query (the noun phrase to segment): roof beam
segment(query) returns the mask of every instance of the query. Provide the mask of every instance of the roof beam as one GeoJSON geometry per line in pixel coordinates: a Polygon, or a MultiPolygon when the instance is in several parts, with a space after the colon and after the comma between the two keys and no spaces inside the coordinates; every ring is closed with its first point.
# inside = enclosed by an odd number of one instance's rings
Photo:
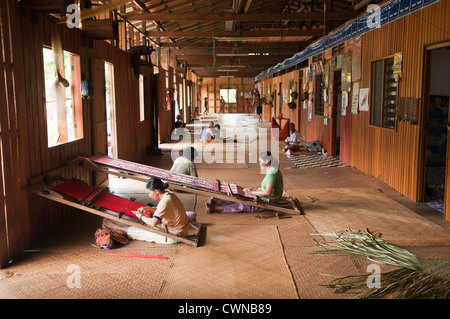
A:
{"type": "MultiPolygon", "coordinates": [[[[165,42],[159,43],[160,47],[196,48],[212,48],[213,45],[211,40],[211,42],[194,42],[196,43],[188,42],[181,42],[171,43],[165,42]]],[[[259,41],[257,42],[239,42],[238,48],[280,48],[280,42],[271,42],[265,41],[263,42],[259,41]]],[[[305,41],[296,41],[294,42],[283,42],[282,45],[284,47],[294,48],[303,47],[309,43],[305,41]]],[[[232,42],[216,42],[214,46],[217,50],[217,48],[234,48],[236,43],[232,42]]]]}
{"type": "MultiPolygon", "coordinates": [[[[210,64],[211,66],[215,61],[215,65],[230,64],[250,64],[254,65],[263,64],[275,64],[287,58],[291,57],[291,55],[284,55],[286,56],[279,55],[275,56],[271,55],[266,56],[262,55],[233,56],[217,56],[214,60],[213,56],[182,55],[178,60],[186,61],[188,67],[192,65],[198,66],[210,64]]],[[[177,61],[179,56],[176,56],[177,61]]]]}
{"type": "MultiPolygon", "coordinates": [[[[216,13],[206,12],[204,13],[129,13],[122,15],[128,20],[139,20],[162,21],[241,21],[262,21],[266,22],[268,21],[291,20],[323,20],[323,12],[297,13],[216,13]]],[[[327,20],[348,20],[355,17],[355,13],[343,12],[327,12],[326,16],[327,20]]]]}
{"type": "Polygon", "coordinates": [[[251,53],[259,53],[280,54],[284,55],[289,54],[294,54],[300,51],[298,47],[285,47],[261,48],[241,48],[235,49],[231,47],[225,48],[223,47],[219,48],[216,46],[214,51],[211,46],[207,48],[190,48],[186,49],[186,48],[173,49],[172,48],[170,52],[175,54],[179,56],[184,55],[210,55],[215,54],[238,53],[246,54],[251,53]]]}
{"type": "Polygon", "coordinates": [[[281,37],[296,36],[294,37],[303,36],[323,36],[323,29],[316,29],[312,30],[306,29],[294,30],[290,30],[266,30],[244,31],[220,31],[216,32],[210,31],[203,32],[199,31],[147,31],[147,35],[153,37],[199,37],[203,38],[214,37],[281,37]]]}

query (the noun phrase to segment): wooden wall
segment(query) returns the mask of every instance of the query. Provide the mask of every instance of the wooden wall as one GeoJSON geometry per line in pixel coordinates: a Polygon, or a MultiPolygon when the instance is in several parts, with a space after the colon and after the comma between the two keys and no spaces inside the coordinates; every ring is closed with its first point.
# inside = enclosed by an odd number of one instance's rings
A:
{"type": "MultiPolygon", "coordinates": [[[[403,76],[398,85],[398,97],[422,98],[424,54],[425,46],[450,39],[450,6],[449,1],[442,1],[393,22],[379,29],[374,30],[362,36],[361,87],[371,87],[371,65],[372,61],[381,59],[392,55],[397,52],[403,52],[403,65],[402,70],[403,76]]],[[[389,130],[369,125],[369,112],[360,112],[352,117],[352,165],[360,170],[381,180],[414,201],[421,200],[421,185],[424,181],[418,179],[421,168],[420,158],[424,151],[420,146],[421,136],[421,130],[424,125],[423,119],[417,125],[396,121],[397,130],[389,130]]],[[[423,117],[423,110],[419,109],[419,118],[423,117]]]]}
{"type": "MultiPolygon", "coordinates": [[[[107,60],[115,65],[117,124],[118,155],[128,160],[139,160],[145,153],[146,147],[152,144],[151,110],[146,110],[149,117],[147,122],[139,122],[138,82],[133,73],[129,56],[116,48],[97,42],[91,48],[80,30],[69,29],[64,25],[55,25],[44,15],[19,10],[17,1],[9,0],[0,2],[1,23],[0,27],[3,49],[0,53],[1,59],[0,70],[5,77],[0,83],[0,108],[1,160],[3,165],[0,171],[0,177],[3,181],[0,192],[0,267],[4,266],[33,242],[43,237],[63,221],[71,211],[68,207],[41,198],[27,191],[27,183],[31,178],[63,166],[66,161],[80,155],[92,155],[91,101],[83,100],[83,138],[69,143],[48,148],[47,143],[45,99],[42,50],[44,45],[51,48],[51,29],[57,28],[61,37],[63,49],[79,55],[81,71],[89,77],[90,71],[90,60],[94,58],[107,60]]],[[[77,177],[90,183],[91,175],[84,170],[76,169],[67,173],[65,177],[77,177]]],[[[146,89],[151,92],[151,81],[146,89]]]]}
{"type": "MultiPolygon", "coordinates": [[[[283,105],[282,112],[285,117],[296,118],[299,123],[298,127],[303,139],[307,141],[318,140],[327,152],[334,156],[335,148],[334,144],[336,119],[340,116],[341,130],[340,160],[384,182],[407,197],[415,201],[423,200],[424,170],[424,147],[425,117],[422,100],[419,109],[419,123],[415,125],[405,122],[396,121],[396,130],[386,129],[370,125],[369,112],[361,111],[356,114],[351,114],[351,93],[348,100],[347,114],[343,116],[336,113],[335,102],[331,99],[334,89],[328,86],[330,116],[327,125],[324,125],[323,116],[315,116],[313,111],[312,121],[308,122],[308,111],[300,105],[300,109],[289,111],[283,105]]],[[[450,40],[450,5],[448,0],[439,2],[391,23],[381,28],[376,29],[361,36],[361,45],[362,51],[360,88],[371,88],[371,62],[392,56],[398,52],[403,52],[403,75],[398,85],[398,97],[423,99],[424,53],[428,45],[436,44],[450,40]]],[[[285,86],[289,78],[297,78],[294,71],[264,79],[256,85],[265,85],[269,84],[273,87],[285,86]]],[[[352,53],[351,40],[345,43],[345,48],[341,55],[352,53]]],[[[327,50],[325,63],[329,63],[332,54],[327,50]]],[[[299,92],[305,88],[299,85],[299,92]]],[[[309,100],[313,92],[309,91],[309,100]]]]}
{"type": "Polygon", "coordinates": [[[103,41],[94,41],[93,58],[112,63],[114,70],[115,102],[115,109],[117,141],[117,157],[122,159],[131,160],[136,160],[142,158],[145,154],[148,147],[153,147],[152,135],[148,133],[153,130],[153,122],[151,116],[153,113],[153,97],[151,93],[151,89],[153,84],[153,68],[146,66],[139,68],[139,73],[145,76],[145,120],[140,122],[139,85],[139,78],[135,76],[135,71],[130,65],[130,56],[125,52],[103,41]]]}
{"type": "Polygon", "coordinates": [[[254,91],[255,89],[254,78],[203,78],[199,85],[200,98],[199,107],[200,112],[204,112],[204,98],[208,97],[209,108],[208,111],[210,114],[219,112],[220,102],[220,89],[237,89],[237,103],[226,103],[225,113],[245,113],[245,99],[243,94],[254,91]]]}

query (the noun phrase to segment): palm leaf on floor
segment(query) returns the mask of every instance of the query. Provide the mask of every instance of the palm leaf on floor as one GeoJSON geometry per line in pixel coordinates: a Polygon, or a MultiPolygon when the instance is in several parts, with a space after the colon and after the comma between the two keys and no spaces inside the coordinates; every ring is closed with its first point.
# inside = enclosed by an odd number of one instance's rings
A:
{"type": "Polygon", "coordinates": [[[365,291],[356,296],[359,298],[379,298],[383,297],[408,299],[409,298],[450,298],[450,259],[438,258],[426,258],[415,255],[406,250],[383,240],[369,231],[361,232],[349,230],[337,233],[326,233],[314,234],[330,239],[323,242],[315,241],[317,245],[326,250],[315,252],[321,254],[348,255],[356,255],[368,257],[372,262],[391,265],[398,267],[397,269],[381,274],[379,287],[368,289],[367,280],[371,274],[348,276],[339,276],[328,284],[327,287],[336,289],[340,293],[361,288],[365,291]]]}

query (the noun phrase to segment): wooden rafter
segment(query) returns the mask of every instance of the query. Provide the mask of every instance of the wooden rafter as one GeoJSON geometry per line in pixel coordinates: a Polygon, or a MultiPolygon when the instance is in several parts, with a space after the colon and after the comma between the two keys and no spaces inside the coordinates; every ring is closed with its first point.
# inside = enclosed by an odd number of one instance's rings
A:
{"type": "Polygon", "coordinates": [[[294,37],[303,36],[319,36],[323,35],[323,29],[318,29],[310,30],[307,29],[303,30],[266,30],[244,31],[222,31],[216,32],[212,31],[206,32],[208,31],[147,31],[147,35],[153,37],[197,37],[203,38],[222,37],[245,37],[243,38],[252,37],[281,37],[296,36],[294,37]]]}
{"type": "MultiPolygon", "coordinates": [[[[141,21],[145,20],[154,21],[267,21],[290,20],[323,20],[323,12],[311,12],[309,13],[249,13],[243,14],[237,13],[129,13],[122,15],[128,20],[137,20],[141,21]]],[[[327,12],[327,20],[347,20],[355,17],[354,13],[344,12],[327,12]]]]}

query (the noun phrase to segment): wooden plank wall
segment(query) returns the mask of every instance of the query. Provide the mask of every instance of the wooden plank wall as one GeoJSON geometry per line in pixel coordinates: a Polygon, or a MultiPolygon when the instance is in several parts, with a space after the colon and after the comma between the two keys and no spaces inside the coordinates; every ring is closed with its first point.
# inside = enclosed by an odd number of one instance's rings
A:
{"type": "MultiPolygon", "coordinates": [[[[92,57],[102,58],[113,63],[115,67],[118,142],[119,156],[131,160],[139,160],[145,153],[146,146],[151,144],[152,119],[145,123],[140,123],[139,118],[138,81],[134,75],[129,56],[118,49],[100,44],[90,47],[80,30],[70,29],[63,25],[54,25],[47,16],[20,10],[17,1],[9,0],[0,2],[2,45],[0,71],[6,76],[0,84],[0,123],[2,167],[0,177],[3,181],[0,198],[0,267],[4,266],[33,242],[40,239],[62,222],[72,210],[66,206],[40,198],[27,191],[27,183],[29,179],[64,165],[68,160],[82,154],[91,155],[91,102],[83,99],[83,138],[69,143],[48,148],[47,144],[45,98],[42,50],[43,46],[51,47],[51,29],[57,28],[61,38],[63,49],[80,56],[81,72],[89,75],[90,61],[92,57]]],[[[91,177],[89,173],[80,169],[74,169],[63,177],[75,177],[90,182],[91,177]]],[[[148,110],[149,116],[153,112],[148,110]]]]}
{"type": "MultiPolygon", "coordinates": [[[[45,115],[44,82],[42,49],[44,45],[51,47],[51,25],[47,19],[40,15],[32,16],[17,9],[17,1],[3,1],[0,6],[2,17],[2,33],[5,56],[2,65],[2,72],[5,76],[3,91],[7,92],[7,98],[2,103],[1,109],[8,113],[2,114],[1,126],[3,157],[4,180],[5,184],[4,195],[5,204],[0,208],[3,222],[0,238],[7,234],[7,251],[1,249],[0,266],[5,266],[7,261],[19,253],[33,241],[39,238],[62,221],[69,211],[65,206],[45,201],[30,194],[26,189],[28,179],[63,165],[66,160],[80,154],[88,154],[90,135],[85,125],[83,139],[49,149],[47,143],[45,115]]],[[[71,32],[62,26],[57,26],[64,49],[83,56],[81,32],[71,32]]],[[[86,180],[90,177],[76,169],[72,175],[86,180]]],[[[81,57],[81,71],[86,71],[86,58],[81,57]]],[[[83,117],[84,123],[89,123],[89,115],[86,111],[83,117]]],[[[83,101],[83,108],[87,106],[83,101]]]]}
{"type": "MultiPolygon", "coordinates": [[[[379,29],[374,30],[362,36],[361,88],[370,87],[372,61],[385,58],[397,52],[403,52],[403,76],[398,85],[398,97],[422,98],[422,90],[424,51],[426,45],[442,42],[450,39],[450,8],[449,1],[441,1],[437,3],[389,24],[379,29]]],[[[397,130],[390,130],[369,126],[369,112],[360,112],[352,117],[352,165],[365,173],[376,177],[412,200],[420,200],[421,194],[419,185],[424,182],[418,179],[420,151],[420,131],[423,121],[419,121],[419,125],[413,125],[406,122],[397,122],[397,130]]],[[[419,116],[422,116],[422,110],[419,110],[419,116]]]]}
{"type": "Polygon", "coordinates": [[[93,57],[97,59],[112,63],[114,69],[115,103],[117,143],[117,157],[122,159],[131,160],[140,160],[145,154],[147,147],[153,147],[153,142],[149,133],[153,128],[152,120],[149,115],[152,114],[153,98],[150,93],[152,84],[153,70],[149,67],[141,67],[138,72],[144,75],[146,80],[144,89],[147,93],[145,111],[147,115],[146,120],[140,122],[139,85],[139,78],[135,76],[134,68],[130,66],[130,56],[125,52],[103,41],[94,41],[93,57]]]}
{"type": "Polygon", "coordinates": [[[270,117],[265,119],[270,121],[272,116],[277,116],[281,113],[285,118],[289,118],[291,122],[295,123],[297,130],[300,124],[299,121],[301,114],[301,109],[299,109],[299,95],[297,95],[297,99],[293,100],[296,104],[296,108],[291,110],[286,102],[282,99],[283,90],[289,90],[289,84],[290,80],[294,80],[295,83],[297,83],[297,94],[298,92],[298,88],[301,88],[301,84],[299,84],[299,70],[295,70],[288,73],[282,75],[276,76],[270,79],[264,80],[263,85],[264,89],[268,84],[271,88],[270,93],[273,94],[272,105],[272,111],[270,117]],[[281,103],[281,109],[280,106],[280,101],[281,103]]]}
{"type": "Polygon", "coordinates": [[[220,105],[220,89],[237,89],[237,103],[227,103],[226,106],[225,113],[245,113],[245,99],[243,94],[246,92],[253,92],[255,89],[254,78],[203,78],[203,79],[199,86],[201,103],[200,111],[204,112],[204,97],[208,97],[209,107],[209,113],[218,113],[220,105]]]}
{"type": "MultiPolygon", "coordinates": [[[[293,70],[293,71],[264,80],[264,87],[268,84],[271,86],[272,90],[276,90],[276,94],[274,98],[271,116],[265,119],[270,121],[270,117],[279,113],[280,95],[280,86],[282,91],[289,88],[289,81],[292,80],[297,83],[297,97],[294,101],[296,105],[295,109],[290,109],[287,104],[283,99],[281,105],[281,112],[285,118],[289,118],[291,122],[295,123],[296,128],[300,133],[303,140],[308,141],[319,140],[321,144],[327,151],[331,150],[332,118],[329,118],[328,125],[324,125],[323,116],[316,116],[313,112],[312,122],[308,122],[308,109],[304,108],[300,98],[302,93],[305,88],[308,92],[308,88],[303,87],[303,83],[299,79],[301,70],[293,70]]],[[[309,100],[313,92],[309,92],[309,100]]],[[[336,116],[334,113],[332,116],[336,116]]]]}
{"type": "MultiPolygon", "coordinates": [[[[422,200],[422,194],[423,174],[419,174],[421,169],[421,132],[423,121],[419,121],[419,125],[413,125],[406,122],[397,122],[396,130],[385,129],[369,125],[369,112],[360,112],[356,114],[351,114],[351,93],[346,116],[341,116],[341,134],[340,159],[367,174],[371,175],[384,182],[407,197],[415,201],[422,200]]],[[[362,47],[360,88],[370,88],[371,82],[371,63],[376,60],[383,59],[392,55],[397,52],[403,52],[403,78],[399,81],[398,92],[398,97],[422,98],[423,65],[425,46],[450,40],[450,5],[448,0],[439,2],[378,29],[372,31],[362,36],[362,47]]],[[[308,110],[301,107],[298,112],[299,130],[304,141],[319,140],[324,148],[333,156],[335,149],[333,143],[335,137],[333,132],[337,113],[330,99],[331,118],[328,119],[328,125],[324,125],[322,116],[313,115],[312,122],[308,123],[308,110]]],[[[264,86],[269,83],[278,90],[280,82],[284,88],[293,72],[281,75],[277,75],[272,78],[263,80],[264,86]]],[[[283,113],[295,118],[295,110],[293,115],[283,106],[283,113]]],[[[347,54],[351,46],[347,42],[343,54],[347,54]]],[[[419,110],[419,119],[423,118],[423,110],[419,110]]],[[[277,112],[279,107],[275,105],[277,112]]]]}

